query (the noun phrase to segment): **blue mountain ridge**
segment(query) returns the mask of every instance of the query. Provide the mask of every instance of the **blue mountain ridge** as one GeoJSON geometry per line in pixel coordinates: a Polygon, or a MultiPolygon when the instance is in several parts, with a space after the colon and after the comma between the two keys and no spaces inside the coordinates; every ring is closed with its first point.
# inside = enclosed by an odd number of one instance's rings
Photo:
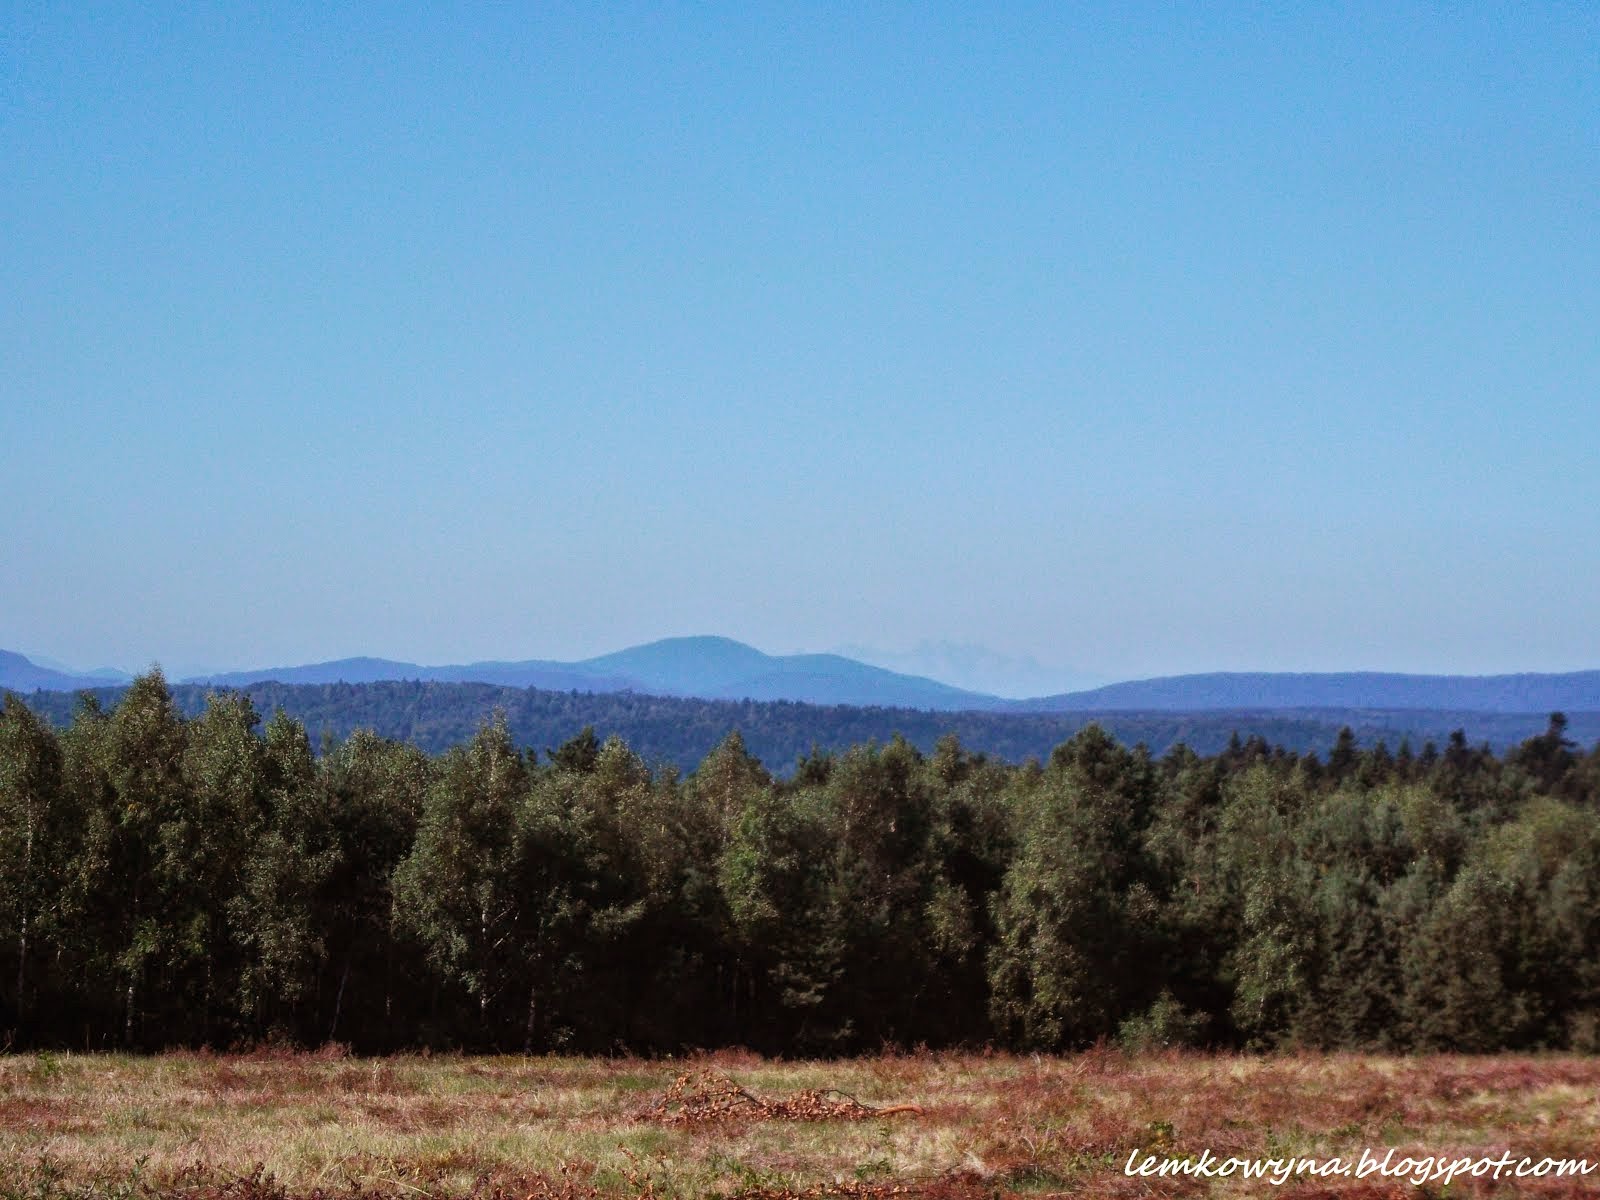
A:
{"type": "Polygon", "coordinates": [[[942,710],[997,709],[1002,700],[915,676],[904,675],[835,655],[817,654],[774,656],[723,636],[669,638],[576,662],[533,660],[428,667],[413,663],[373,658],[354,658],[300,666],[231,672],[182,681],[235,688],[268,681],[284,683],[356,683],[398,680],[493,683],[502,686],[590,692],[635,692],[706,699],[793,700],[827,704],[880,705],[942,710]]]}
{"type": "Polygon", "coordinates": [[[40,690],[67,691],[120,686],[130,678],[107,668],[90,672],[71,672],[38,665],[22,654],[0,649],[0,687],[21,692],[30,692],[40,690]]]}
{"type": "MultiPolygon", "coordinates": [[[[873,666],[836,654],[771,655],[726,637],[698,636],[669,638],[574,662],[547,660],[493,661],[437,666],[370,657],[199,676],[179,682],[235,688],[271,681],[287,684],[367,683],[410,680],[598,693],[626,692],[716,700],[785,700],[827,705],[877,706],[927,710],[1037,713],[1340,709],[1531,713],[1600,711],[1600,669],[1556,674],[1524,673],[1486,676],[1425,675],[1375,672],[1296,673],[1226,672],[1159,677],[1016,702],[873,666]]],[[[38,666],[22,655],[0,650],[0,689],[68,691],[107,686],[105,674],[73,674],[38,666]]]]}
{"type": "Polygon", "coordinates": [[[1481,676],[1431,675],[1373,672],[1300,673],[1204,673],[1125,682],[1079,692],[1014,702],[1009,709],[1018,712],[1129,711],[1186,711],[1336,708],[1387,710],[1405,709],[1504,712],[1586,711],[1600,709],[1600,670],[1551,674],[1527,673],[1481,676]]]}

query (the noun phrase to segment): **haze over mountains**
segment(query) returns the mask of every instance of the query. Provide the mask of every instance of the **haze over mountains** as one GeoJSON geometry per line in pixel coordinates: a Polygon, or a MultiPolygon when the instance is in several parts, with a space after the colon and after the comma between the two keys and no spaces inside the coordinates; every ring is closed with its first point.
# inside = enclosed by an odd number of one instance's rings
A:
{"type": "Polygon", "coordinates": [[[657,695],[736,700],[790,700],[824,704],[876,705],[939,710],[986,709],[1002,705],[998,698],[956,688],[925,678],[905,675],[832,654],[769,655],[726,637],[703,636],[666,639],[577,662],[533,660],[427,667],[412,663],[360,658],[301,666],[226,673],[185,681],[234,687],[269,681],[284,683],[352,683],[403,680],[491,683],[499,686],[602,693],[630,691],[657,695]]]}
{"type": "Polygon", "coordinates": [[[0,689],[10,689],[21,692],[30,692],[38,690],[67,691],[114,686],[130,681],[131,675],[108,668],[81,672],[59,668],[12,651],[0,650],[0,689]]]}
{"type": "Polygon", "coordinates": [[[973,643],[924,639],[908,649],[892,650],[854,643],[833,647],[834,653],[892,671],[939,680],[956,687],[1002,698],[1016,699],[1079,691],[1115,682],[1115,678],[1060,665],[1047,664],[1030,655],[1012,655],[973,643]]]}
{"type": "Polygon", "coordinates": [[[1204,673],[1125,682],[1084,691],[1020,701],[1013,706],[1017,711],[1047,712],[1127,710],[1134,711],[1180,711],[1337,708],[1391,710],[1400,709],[1527,713],[1600,709],[1600,670],[1553,674],[1524,673],[1489,676],[1422,675],[1372,672],[1307,673],[1204,673]]]}
{"type": "MultiPolygon", "coordinates": [[[[1207,673],[1133,681],[1024,700],[1011,700],[872,665],[838,654],[770,655],[723,636],[670,638],[575,662],[547,660],[494,661],[438,666],[367,657],[206,675],[177,682],[239,688],[270,681],[285,684],[357,684],[408,680],[596,693],[624,692],[715,700],[799,701],[811,704],[873,706],[923,710],[1040,713],[1107,712],[1178,712],[1313,709],[1417,710],[1497,713],[1600,712],[1600,670],[1553,674],[1457,676],[1362,672],[1320,673],[1207,673]]],[[[114,686],[128,678],[117,671],[73,672],[46,667],[19,654],[0,650],[0,689],[67,691],[114,686]]]]}

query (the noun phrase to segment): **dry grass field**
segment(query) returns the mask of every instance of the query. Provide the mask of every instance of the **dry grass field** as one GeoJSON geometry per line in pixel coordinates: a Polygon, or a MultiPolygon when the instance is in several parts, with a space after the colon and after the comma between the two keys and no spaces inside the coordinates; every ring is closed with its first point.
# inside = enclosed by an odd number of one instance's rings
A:
{"type": "Polygon", "coordinates": [[[1394,1177],[1261,1179],[1127,1176],[1129,1154],[1258,1158],[1357,1156],[1397,1148],[1399,1156],[1600,1158],[1600,1061],[1580,1057],[1128,1056],[1109,1050],[1062,1058],[928,1054],[823,1062],[782,1062],[729,1053],[684,1060],[435,1057],[353,1058],[326,1051],[310,1054],[116,1056],[20,1055],[0,1057],[0,1197],[33,1200],[94,1196],[253,1200],[318,1196],[368,1200],[421,1196],[586,1197],[995,1196],[1059,1194],[1090,1196],[1600,1196],[1600,1172],[1568,1179],[1471,1179],[1418,1184],[1394,1177]]]}

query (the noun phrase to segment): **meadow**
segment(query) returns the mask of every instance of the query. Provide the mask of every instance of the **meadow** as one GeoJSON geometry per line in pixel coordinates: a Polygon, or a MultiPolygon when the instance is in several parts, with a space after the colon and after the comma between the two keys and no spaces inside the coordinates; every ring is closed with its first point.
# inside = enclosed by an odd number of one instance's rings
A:
{"type": "Polygon", "coordinates": [[[886,1196],[970,1197],[1061,1194],[1102,1197],[1294,1194],[1362,1197],[1515,1195],[1588,1196],[1600,1189],[1600,1173],[1564,1179],[1457,1179],[1446,1187],[1397,1177],[1293,1178],[1279,1187],[1259,1178],[1129,1177],[1129,1155],[1356,1158],[1364,1150],[1402,1156],[1600,1158],[1600,1060],[1575,1056],[1208,1055],[1172,1052],[1135,1056],[1104,1048],[1069,1056],[933,1053],[785,1062],[734,1051],[686,1059],[424,1056],[356,1058],[336,1047],[317,1052],[175,1053],[147,1057],[40,1053],[0,1056],[0,1196],[6,1200],[146,1196],[264,1200],[318,1196],[370,1200],[420,1196],[532,1198],[886,1196]]]}

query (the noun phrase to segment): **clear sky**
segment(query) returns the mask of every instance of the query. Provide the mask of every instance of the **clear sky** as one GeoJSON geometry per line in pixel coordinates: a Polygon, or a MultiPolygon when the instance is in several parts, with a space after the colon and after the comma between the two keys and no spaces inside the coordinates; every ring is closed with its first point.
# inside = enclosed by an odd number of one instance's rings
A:
{"type": "Polygon", "coordinates": [[[1600,5],[267,5],[2,5],[0,32],[0,644],[80,665],[257,666],[367,653],[427,662],[591,655],[663,635],[716,632],[774,651],[951,643],[1110,678],[1210,669],[1561,670],[1600,666],[1600,5]]]}

